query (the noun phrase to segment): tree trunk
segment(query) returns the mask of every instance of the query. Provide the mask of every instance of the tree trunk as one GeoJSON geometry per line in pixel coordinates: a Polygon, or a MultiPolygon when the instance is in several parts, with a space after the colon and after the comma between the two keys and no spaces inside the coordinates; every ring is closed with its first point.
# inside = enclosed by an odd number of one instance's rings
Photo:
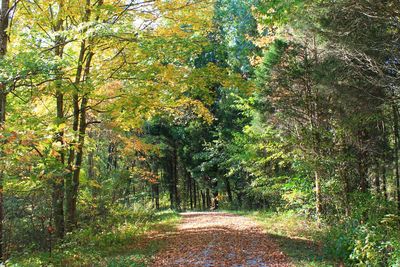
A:
{"type": "Polygon", "coordinates": [[[350,216],[350,211],[351,213],[350,206],[350,195],[351,191],[350,187],[349,180],[346,175],[346,171],[344,168],[340,170],[340,175],[343,179],[344,185],[344,191],[345,189],[344,196],[344,205],[345,213],[346,217],[350,216]]]}
{"type": "MultiPolygon", "coordinates": [[[[8,36],[7,32],[9,24],[9,12],[10,4],[9,0],[1,0],[0,21],[0,59],[4,58],[7,52],[8,42],[8,36]]],[[[3,232],[4,212],[4,197],[3,192],[4,186],[4,165],[0,163],[1,164],[0,169],[0,262],[4,262],[5,247],[4,240],[3,232]]],[[[7,89],[6,84],[0,84],[0,130],[4,130],[5,126],[6,118],[6,105],[7,89]]],[[[2,158],[4,157],[3,151],[0,146],[0,160],[3,162],[2,158]]]]}
{"type": "MultiPolygon", "coordinates": [[[[218,180],[216,180],[213,182],[211,182],[212,188],[212,190],[211,209],[214,210],[218,209],[219,204],[219,200],[218,198],[219,194],[218,189],[218,180]]],[[[212,181],[212,180],[210,177],[209,180],[212,181]]]]}
{"type": "MultiPolygon", "coordinates": [[[[55,233],[58,238],[63,238],[65,233],[64,212],[64,176],[61,174],[55,176],[52,182],[52,206],[54,221],[55,233]]],[[[61,87],[60,80],[58,80],[56,85],[57,89],[56,94],[57,121],[59,126],[64,120],[64,107],[63,109],[64,101],[64,96],[61,91],[61,87]]],[[[58,152],[58,160],[63,169],[65,163],[64,142],[64,131],[60,129],[60,131],[56,133],[55,140],[57,142],[60,144],[61,148],[58,152]]],[[[61,55],[61,51],[57,51],[56,54],[61,55]]]]}
{"type": "MultiPolygon", "coordinates": [[[[79,104],[79,86],[81,82],[85,82],[89,79],[91,65],[94,54],[91,47],[92,39],[87,40],[83,39],[81,43],[75,79],[75,83],[76,91],[73,96],[73,131],[78,134],[77,147],[76,152],[73,143],[70,147],[70,154],[68,162],[68,165],[70,173],[67,177],[66,185],[67,187],[66,193],[67,193],[66,209],[67,213],[67,230],[70,231],[77,225],[77,201],[79,186],[80,173],[83,157],[84,148],[87,123],[86,119],[87,105],[89,100],[88,97],[88,93],[84,92],[82,97],[80,107],[79,104]]],[[[83,22],[87,22],[90,20],[91,10],[91,0],[86,0],[84,17],[83,18],[83,22]]],[[[97,2],[98,7],[103,4],[103,0],[97,2]]],[[[98,15],[95,19],[98,20],[98,15]]]]}
{"type": "Polygon", "coordinates": [[[385,201],[388,201],[387,183],[386,167],[385,164],[383,164],[382,169],[382,189],[384,196],[385,201]]]}
{"type": "Polygon", "coordinates": [[[322,209],[321,194],[321,185],[320,178],[319,174],[317,170],[314,171],[315,188],[316,204],[315,209],[316,207],[316,213],[317,219],[319,222],[322,213],[322,209]]]}
{"type": "Polygon", "coordinates": [[[95,180],[95,166],[94,157],[94,153],[92,150],[88,155],[88,171],[87,169],[88,173],[88,178],[91,180],[95,180]]]}
{"type": "Polygon", "coordinates": [[[393,104],[392,109],[393,109],[394,131],[394,141],[395,145],[394,150],[395,170],[395,177],[396,185],[397,199],[398,211],[400,214],[400,187],[399,158],[399,121],[398,123],[399,118],[398,109],[397,105],[393,104]]]}
{"type": "MultiPolygon", "coordinates": [[[[4,169],[5,165],[2,163],[0,163],[0,218],[0,262],[4,262],[4,246],[5,248],[3,232],[4,212],[4,197],[3,193],[4,187],[4,169]]],[[[4,88],[0,88],[1,92],[0,93],[0,130],[4,130],[5,128],[5,123],[6,119],[5,117],[6,103],[6,99],[5,86],[1,86],[4,88]]],[[[0,146],[0,160],[4,163],[3,159],[5,156],[3,152],[3,150],[0,146]]]]}
{"type": "Polygon", "coordinates": [[[365,131],[361,130],[358,134],[358,137],[360,145],[358,156],[358,170],[360,185],[360,190],[363,194],[368,192],[368,168],[366,162],[367,156],[368,156],[364,148],[363,148],[366,138],[366,136],[365,131]]]}
{"type": "MultiPolygon", "coordinates": [[[[0,123],[3,124],[5,123],[6,119],[6,112],[7,98],[6,85],[2,84],[0,84],[0,123]]],[[[4,127],[4,125],[1,126],[4,127]]]]}
{"type": "Polygon", "coordinates": [[[192,181],[191,174],[187,171],[186,170],[187,176],[187,180],[189,196],[190,209],[193,210],[193,198],[192,181]]]}
{"type": "Polygon", "coordinates": [[[78,196],[80,172],[82,165],[83,156],[86,131],[87,126],[86,119],[86,112],[88,99],[84,96],[81,103],[79,130],[78,145],[76,155],[75,166],[73,174],[72,185],[72,191],[71,202],[69,206],[68,215],[68,220],[71,225],[76,226],[77,224],[77,200],[78,196]]]}
{"type": "Polygon", "coordinates": [[[159,198],[159,185],[158,183],[154,185],[155,197],[155,206],[158,211],[160,209],[159,198]]]}
{"type": "MultiPolygon", "coordinates": [[[[64,175],[65,174],[61,173],[55,176],[52,182],[52,206],[54,221],[55,231],[55,235],[59,238],[63,238],[65,233],[64,210],[64,192],[65,188],[64,183],[64,175]]],[[[62,90],[62,75],[59,69],[55,69],[56,73],[57,80],[55,81],[56,93],[56,114],[57,126],[59,126],[65,122],[64,107],[64,94],[62,90]]],[[[64,138],[64,129],[60,129],[55,135],[55,142],[59,144],[61,148],[59,149],[58,154],[58,160],[62,168],[62,172],[64,172],[65,164],[65,153],[64,149],[65,145],[64,138]]],[[[63,57],[64,49],[63,38],[57,35],[55,45],[55,56],[61,58],[63,57]]],[[[63,26],[63,18],[58,18],[57,24],[54,30],[57,32],[61,31],[63,26]]],[[[61,0],[60,5],[60,9],[63,9],[63,3],[61,0]]]]}
{"type": "Polygon", "coordinates": [[[381,196],[381,192],[380,175],[380,168],[381,170],[379,163],[377,163],[375,174],[375,179],[374,184],[375,182],[375,188],[377,196],[381,196]]]}
{"type": "Polygon", "coordinates": [[[241,191],[237,193],[237,195],[238,207],[241,208],[243,207],[243,202],[242,197],[243,193],[241,191]]]}
{"type": "Polygon", "coordinates": [[[207,209],[210,209],[211,207],[211,202],[210,189],[208,188],[206,188],[206,205],[207,209]]]}
{"type": "MultiPolygon", "coordinates": [[[[86,133],[87,125],[87,106],[89,100],[86,93],[82,98],[80,107],[78,111],[79,124],[78,133],[78,143],[73,173],[71,202],[69,206],[68,215],[68,220],[71,225],[77,226],[77,201],[79,189],[80,179],[80,173],[82,166],[86,133]]],[[[94,53],[89,50],[86,58],[86,62],[83,74],[83,79],[84,83],[88,78],[90,73],[90,68],[92,60],[94,53]]],[[[90,5],[90,0],[86,2],[90,5]]]]}
{"type": "Polygon", "coordinates": [[[172,173],[173,173],[172,177],[173,183],[173,189],[176,208],[176,209],[180,210],[180,200],[178,188],[178,160],[176,144],[174,144],[172,158],[172,173]]]}
{"type": "Polygon", "coordinates": [[[228,196],[228,200],[230,203],[231,204],[233,203],[233,199],[231,187],[230,182],[228,178],[225,179],[225,184],[228,196]]]}
{"type": "Polygon", "coordinates": [[[113,141],[111,141],[108,148],[108,153],[107,168],[108,170],[117,169],[118,167],[118,163],[117,148],[117,144],[113,141]]]}
{"type": "Polygon", "coordinates": [[[206,199],[205,194],[203,190],[200,190],[200,192],[202,200],[202,210],[205,210],[206,208],[206,199]]]}
{"type": "Polygon", "coordinates": [[[127,182],[126,187],[124,191],[124,195],[123,195],[124,197],[125,205],[127,208],[130,204],[130,198],[129,198],[131,191],[131,180],[130,178],[127,182]]]}
{"type": "MultiPolygon", "coordinates": [[[[73,141],[70,145],[67,170],[68,170],[65,181],[66,191],[66,229],[69,233],[72,230],[75,224],[75,216],[74,212],[76,208],[74,188],[75,159],[77,151],[75,151],[75,141],[79,145],[79,135],[78,140],[73,141]]],[[[74,132],[79,134],[78,130],[79,130],[80,113],[79,102],[79,97],[78,92],[75,92],[73,96],[73,126],[72,128],[74,132]]],[[[78,67],[75,80],[75,86],[79,86],[82,73],[82,62],[84,58],[85,45],[85,41],[82,41],[78,67]]]]}
{"type": "Polygon", "coordinates": [[[213,210],[217,210],[219,207],[218,191],[213,191],[213,195],[212,208],[213,210]]]}
{"type": "Polygon", "coordinates": [[[9,17],[10,1],[8,0],[2,0],[1,2],[0,19],[0,56],[1,58],[5,56],[7,52],[8,46],[8,36],[7,32],[9,24],[9,17]]]}
{"type": "MultiPolygon", "coordinates": [[[[70,146],[70,153],[68,161],[68,170],[69,172],[66,179],[66,195],[67,231],[71,231],[77,224],[77,218],[76,209],[80,172],[83,156],[83,150],[87,125],[86,118],[86,111],[88,102],[88,98],[86,92],[82,97],[81,104],[79,105],[79,93],[77,90],[73,96],[73,131],[78,134],[78,140],[76,140],[77,147],[76,149],[73,142],[70,146]]],[[[77,69],[75,77],[75,87],[78,88],[82,81],[86,81],[89,76],[91,63],[94,54],[90,49],[90,45],[86,46],[87,41],[83,40],[81,43],[77,69]],[[85,59],[87,63],[83,63],[85,59]]],[[[90,14],[90,0],[86,0],[86,11],[84,21],[88,22],[90,14]]]]}
{"type": "Polygon", "coordinates": [[[193,178],[192,180],[193,184],[193,197],[194,209],[198,208],[197,207],[197,191],[196,182],[193,178]]]}
{"type": "Polygon", "coordinates": [[[174,187],[173,170],[173,165],[172,158],[167,162],[166,167],[166,177],[165,177],[167,181],[170,201],[170,208],[173,209],[175,208],[175,204],[174,197],[175,196],[174,191],[175,185],[174,187]]]}

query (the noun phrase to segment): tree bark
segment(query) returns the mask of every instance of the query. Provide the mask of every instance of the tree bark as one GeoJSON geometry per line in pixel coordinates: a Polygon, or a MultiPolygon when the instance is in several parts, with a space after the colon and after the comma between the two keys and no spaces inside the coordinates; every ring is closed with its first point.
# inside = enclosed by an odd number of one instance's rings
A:
{"type": "Polygon", "coordinates": [[[217,190],[215,191],[213,191],[213,195],[212,208],[213,210],[217,210],[219,207],[219,200],[218,198],[219,194],[217,190]]]}
{"type": "Polygon", "coordinates": [[[205,210],[206,208],[206,199],[205,194],[203,190],[200,190],[200,192],[202,200],[202,210],[205,210]]]}
{"type": "Polygon", "coordinates": [[[189,196],[190,209],[193,210],[193,197],[192,184],[192,180],[191,175],[187,170],[186,172],[187,176],[187,180],[189,196]]]}
{"type": "MultiPolygon", "coordinates": [[[[4,196],[3,192],[4,188],[4,169],[5,165],[2,163],[0,163],[0,218],[0,262],[3,262],[4,258],[4,246],[5,248],[3,232],[4,212],[4,196]]],[[[0,127],[0,131],[4,130],[5,129],[5,125],[6,117],[5,119],[6,99],[5,86],[0,85],[4,88],[0,88],[1,92],[0,93],[0,127]]],[[[0,146],[0,159],[3,163],[3,159],[5,156],[3,152],[3,150],[0,146]]]]}
{"type": "Polygon", "coordinates": [[[346,175],[345,173],[345,169],[341,169],[340,171],[341,173],[341,177],[343,177],[344,187],[345,192],[344,193],[344,205],[345,213],[346,217],[350,216],[350,211],[351,213],[350,206],[350,195],[351,191],[350,187],[349,180],[346,175]]]}
{"type": "Polygon", "coordinates": [[[399,131],[399,119],[398,108],[396,104],[393,104],[392,109],[393,113],[394,127],[394,141],[395,145],[394,150],[395,172],[396,190],[397,196],[396,200],[397,200],[398,211],[400,214],[400,180],[399,159],[399,131]]]}
{"type": "Polygon", "coordinates": [[[108,148],[108,154],[107,169],[109,170],[116,169],[118,168],[117,151],[117,144],[113,141],[111,141],[108,148]]]}
{"type": "MultiPolygon", "coordinates": [[[[74,203],[76,199],[74,191],[75,167],[75,159],[77,151],[76,152],[75,143],[79,145],[80,134],[78,133],[79,127],[80,115],[79,100],[79,96],[77,90],[73,95],[73,131],[79,135],[78,140],[73,141],[70,145],[67,170],[68,170],[65,181],[66,191],[66,229],[68,232],[72,230],[75,224],[74,220],[76,216],[75,216],[74,212],[76,209],[76,203],[74,203]]],[[[81,44],[77,70],[74,84],[76,88],[75,89],[80,85],[83,67],[83,63],[86,47],[86,42],[84,39],[81,44]]]]}
{"type": "Polygon", "coordinates": [[[386,168],[385,164],[383,164],[382,169],[382,189],[385,201],[389,200],[388,199],[387,184],[387,182],[386,168]]]}
{"type": "Polygon", "coordinates": [[[375,188],[377,196],[381,196],[381,191],[380,174],[380,168],[381,170],[379,163],[377,163],[375,174],[375,179],[374,184],[375,182],[375,188]]]}
{"type": "Polygon", "coordinates": [[[68,215],[68,220],[71,225],[76,226],[77,224],[77,200],[78,196],[80,172],[83,158],[83,151],[85,139],[87,125],[86,120],[86,112],[88,99],[84,96],[81,103],[80,119],[79,128],[78,149],[77,147],[75,166],[73,174],[72,187],[72,191],[71,202],[69,206],[68,215]]]}
{"type": "Polygon", "coordinates": [[[194,209],[198,208],[197,207],[197,192],[196,181],[193,179],[192,178],[193,184],[193,197],[194,209]]]}
{"type": "MultiPolygon", "coordinates": [[[[52,206],[54,221],[55,231],[55,235],[59,238],[63,238],[65,233],[64,210],[64,176],[61,172],[61,174],[55,176],[52,182],[52,206]]],[[[62,90],[62,75],[59,69],[56,69],[57,80],[55,81],[56,93],[56,121],[58,128],[61,124],[65,122],[64,107],[64,94],[62,90]]],[[[62,168],[62,172],[64,172],[65,162],[65,153],[64,148],[65,144],[64,139],[64,129],[60,129],[55,135],[55,142],[59,143],[60,147],[57,158],[62,168]]],[[[63,41],[62,37],[58,36],[55,43],[55,56],[61,58],[63,57],[64,49],[63,41]]],[[[57,24],[54,29],[55,33],[61,31],[63,26],[63,18],[58,18],[57,24]]],[[[60,9],[63,9],[63,0],[60,3],[60,9]]]]}
{"type": "MultiPolygon", "coordinates": [[[[69,180],[67,203],[66,203],[68,230],[70,230],[77,225],[77,207],[76,209],[79,186],[80,172],[83,158],[85,139],[87,124],[86,116],[88,101],[88,93],[84,92],[79,107],[79,93],[77,90],[73,96],[73,108],[74,112],[73,130],[78,133],[77,147],[76,151],[72,146],[70,152],[69,164],[71,173],[69,180]]],[[[78,89],[81,82],[85,82],[89,79],[91,66],[94,53],[91,48],[93,40],[90,39],[81,41],[81,46],[79,56],[77,70],[75,78],[75,85],[78,89]]],[[[90,20],[91,10],[91,0],[86,0],[85,13],[83,18],[83,22],[87,22],[90,20]]],[[[101,0],[97,2],[98,7],[104,3],[101,0]]],[[[99,19],[97,15],[96,20],[99,19]]]]}
{"type": "Polygon", "coordinates": [[[9,24],[9,17],[10,1],[8,0],[2,0],[1,2],[0,19],[0,56],[1,58],[5,56],[7,52],[8,46],[8,36],[7,31],[9,24]]]}
{"type": "Polygon", "coordinates": [[[321,184],[320,177],[317,169],[316,171],[315,169],[314,173],[315,187],[316,205],[315,207],[316,209],[317,220],[320,220],[320,217],[322,213],[322,209],[321,194],[321,184]]]}
{"type": "Polygon", "coordinates": [[[228,196],[228,200],[230,203],[231,204],[233,203],[233,199],[231,187],[230,182],[228,178],[225,179],[225,184],[228,196]]]}
{"type": "Polygon", "coordinates": [[[360,186],[360,191],[363,193],[367,193],[369,188],[368,181],[368,167],[366,161],[367,157],[367,153],[363,147],[365,142],[366,136],[365,132],[366,131],[362,130],[358,132],[358,137],[360,145],[358,156],[358,170],[360,186]]]}
{"type": "Polygon", "coordinates": [[[172,156],[172,171],[173,189],[176,209],[180,210],[180,200],[178,188],[178,161],[177,148],[175,142],[174,144],[172,156]]]}
{"type": "Polygon", "coordinates": [[[88,155],[88,177],[90,180],[94,180],[95,178],[95,168],[94,153],[92,150],[88,155]]]}
{"type": "Polygon", "coordinates": [[[154,185],[155,197],[155,206],[158,211],[160,209],[159,198],[159,185],[158,183],[154,185]]]}
{"type": "Polygon", "coordinates": [[[238,207],[241,208],[243,207],[243,202],[242,198],[243,194],[240,190],[237,194],[238,207]]]}
{"type": "MultiPolygon", "coordinates": [[[[80,108],[78,112],[80,114],[79,118],[78,143],[72,181],[72,194],[71,198],[72,202],[70,203],[68,217],[69,222],[74,226],[78,225],[77,224],[77,200],[79,188],[80,178],[80,172],[82,165],[87,125],[87,106],[89,100],[86,94],[82,97],[80,108]]],[[[92,60],[94,53],[89,50],[87,55],[85,67],[83,75],[83,81],[85,82],[88,78],[90,74],[90,68],[92,60]]],[[[90,1],[87,2],[90,4],[90,1]]]]}
{"type": "MultiPolygon", "coordinates": [[[[64,218],[64,178],[62,174],[54,176],[54,181],[52,181],[53,190],[52,195],[52,205],[54,221],[55,229],[55,233],[58,238],[63,238],[65,229],[64,218]]],[[[63,122],[64,118],[63,101],[64,96],[61,91],[60,84],[58,84],[56,93],[57,111],[57,124],[59,125],[63,122]]],[[[59,143],[61,148],[58,152],[58,160],[63,171],[64,166],[65,162],[64,145],[64,132],[65,131],[61,130],[56,133],[55,141],[59,143]]]]}
{"type": "Polygon", "coordinates": [[[171,158],[167,158],[166,169],[165,176],[168,187],[170,203],[170,208],[173,209],[175,208],[175,203],[174,196],[175,198],[174,190],[175,186],[174,185],[173,170],[173,166],[172,155],[171,158]]]}
{"type": "Polygon", "coordinates": [[[206,188],[206,205],[207,209],[210,209],[211,207],[211,202],[210,189],[208,188],[206,188]]]}
{"type": "MultiPolygon", "coordinates": [[[[8,44],[8,36],[7,31],[9,24],[9,18],[10,0],[1,0],[0,21],[0,60],[4,58],[7,52],[8,44]]],[[[0,262],[4,262],[5,247],[4,240],[3,232],[4,212],[4,175],[4,166],[2,163],[0,166],[0,262]]],[[[0,83],[0,130],[4,130],[6,120],[7,88],[6,84],[0,83]]],[[[3,162],[2,158],[4,157],[3,151],[0,147],[0,160],[3,162]]]]}

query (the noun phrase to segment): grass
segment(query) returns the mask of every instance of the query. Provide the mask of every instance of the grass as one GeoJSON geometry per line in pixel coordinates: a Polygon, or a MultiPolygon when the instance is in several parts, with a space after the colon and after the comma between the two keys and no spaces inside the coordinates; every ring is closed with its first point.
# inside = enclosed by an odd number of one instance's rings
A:
{"type": "Polygon", "coordinates": [[[129,267],[137,267],[147,266],[154,254],[162,248],[165,244],[160,241],[146,238],[149,234],[156,233],[163,233],[173,231],[179,221],[179,215],[172,211],[157,212],[159,213],[134,214],[129,215],[130,220],[109,223],[108,227],[103,227],[101,231],[95,230],[91,227],[85,228],[77,231],[67,236],[64,242],[57,245],[52,252],[38,252],[34,253],[30,251],[11,258],[7,265],[15,267],[24,266],[86,266],[129,267]]]}
{"type": "Polygon", "coordinates": [[[235,213],[249,217],[259,222],[269,235],[280,247],[283,252],[290,257],[295,266],[308,267],[320,267],[337,266],[339,265],[327,257],[324,252],[323,245],[324,229],[318,226],[316,222],[310,220],[303,216],[290,211],[281,213],[266,211],[244,211],[235,213]]]}

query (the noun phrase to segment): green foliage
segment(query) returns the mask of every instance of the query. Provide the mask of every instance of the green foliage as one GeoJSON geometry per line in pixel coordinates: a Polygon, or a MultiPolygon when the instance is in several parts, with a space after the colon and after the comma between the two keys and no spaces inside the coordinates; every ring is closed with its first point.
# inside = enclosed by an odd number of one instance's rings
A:
{"type": "Polygon", "coordinates": [[[258,10],[263,16],[261,17],[264,23],[268,25],[284,25],[290,22],[290,18],[291,19],[298,15],[298,11],[304,8],[304,4],[308,1],[300,0],[290,0],[286,1],[276,0],[271,0],[267,1],[263,1],[258,8],[258,10]]]}
{"type": "Polygon", "coordinates": [[[398,216],[393,214],[394,210],[388,212],[387,207],[390,203],[383,205],[378,199],[370,200],[364,196],[364,201],[359,203],[354,209],[352,216],[343,220],[340,224],[333,226],[327,234],[325,243],[327,252],[331,256],[355,266],[396,266],[399,261],[398,249],[399,241],[399,229],[400,221],[398,216]],[[372,208],[376,212],[368,213],[372,208]]]}
{"type": "Polygon", "coordinates": [[[271,75],[274,68],[280,61],[283,55],[283,54],[288,47],[288,45],[284,40],[278,39],[271,44],[265,52],[263,58],[263,62],[258,67],[256,71],[258,84],[261,88],[265,89],[266,82],[270,80],[271,79],[271,75]]]}

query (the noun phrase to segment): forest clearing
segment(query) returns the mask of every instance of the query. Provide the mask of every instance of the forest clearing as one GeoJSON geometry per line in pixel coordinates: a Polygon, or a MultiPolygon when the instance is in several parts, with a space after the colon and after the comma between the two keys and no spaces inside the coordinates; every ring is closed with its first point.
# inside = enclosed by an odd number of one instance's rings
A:
{"type": "Polygon", "coordinates": [[[235,267],[256,266],[331,266],[400,267],[400,113],[400,1],[392,0],[0,0],[0,266],[231,266],[235,267]]]}

